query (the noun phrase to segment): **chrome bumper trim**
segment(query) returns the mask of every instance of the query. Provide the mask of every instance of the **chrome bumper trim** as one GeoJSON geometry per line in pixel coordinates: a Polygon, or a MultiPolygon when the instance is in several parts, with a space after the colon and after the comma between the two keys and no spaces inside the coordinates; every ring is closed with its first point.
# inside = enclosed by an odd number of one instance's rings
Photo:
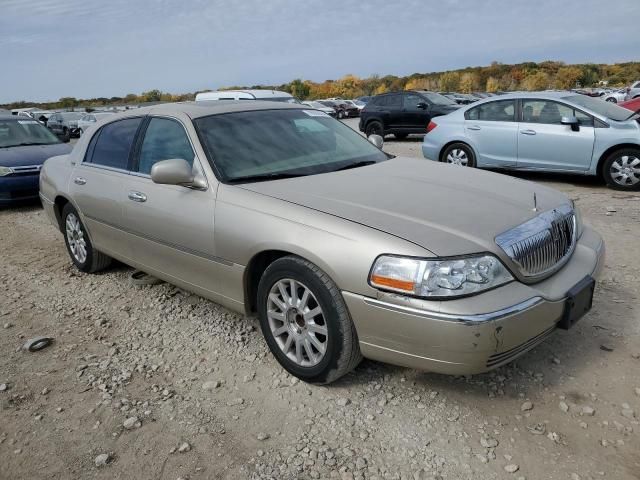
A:
{"type": "Polygon", "coordinates": [[[431,319],[456,322],[471,323],[476,324],[494,321],[529,309],[544,301],[542,297],[536,296],[512,306],[496,311],[487,313],[466,315],[462,314],[452,314],[420,309],[393,304],[370,298],[365,298],[364,301],[369,305],[399,313],[422,317],[431,319]]]}

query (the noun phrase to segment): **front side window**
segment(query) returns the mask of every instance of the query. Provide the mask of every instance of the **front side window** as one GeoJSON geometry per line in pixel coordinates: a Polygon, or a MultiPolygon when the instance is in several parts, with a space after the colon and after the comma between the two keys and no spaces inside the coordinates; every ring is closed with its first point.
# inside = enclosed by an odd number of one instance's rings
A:
{"type": "Polygon", "coordinates": [[[502,100],[482,104],[475,107],[466,112],[466,117],[468,120],[487,121],[492,121],[515,122],[515,100],[502,100]]]}
{"type": "Polygon", "coordinates": [[[426,100],[421,96],[416,94],[405,94],[404,97],[404,108],[414,110],[419,110],[418,104],[427,104],[426,100]]]}
{"type": "Polygon", "coordinates": [[[173,159],[181,159],[185,160],[192,166],[194,159],[194,153],[186,133],[184,129],[180,123],[174,120],[162,118],[152,118],[149,123],[145,133],[144,139],[140,148],[139,159],[137,171],[144,174],[150,174],[152,166],[159,161],[173,159]]]}
{"type": "Polygon", "coordinates": [[[128,163],[129,157],[136,133],[142,120],[142,117],[121,120],[107,124],[96,133],[95,142],[92,140],[90,147],[90,151],[86,161],[93,164],[125,170],[128,168],[128,163]]]}
{"type": "Polygon", "coordinates": [[[560,125],[563,117],[569,117],[574,116],[574,110],[568,106],[553,101],[543,100],[522,100],[522,108],[523,122],[528,123],[551,124],[555,124],[560,125]]]}
{"type": "Polygon", "coordinates": [[[220,114],[195,119],[194,124],[209,160],[223,180],[231,182],[256,181],[281,176],[301,176],[325,173],[339,169],[383,161],[389,157],[349,127],[321,112],[298,109],[278,109],[220,114]]]}

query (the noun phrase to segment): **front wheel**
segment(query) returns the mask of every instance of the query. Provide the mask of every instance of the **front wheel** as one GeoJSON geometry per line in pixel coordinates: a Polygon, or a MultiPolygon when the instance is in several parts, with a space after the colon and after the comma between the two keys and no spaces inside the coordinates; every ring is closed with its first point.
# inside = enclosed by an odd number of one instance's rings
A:
{"type": "Polygon", "coordinates": [[[609,98],[607,98],[606,101],[609,102],[613,103],[617,103],[617,100],[615,98],[611,97],[609,98]]]}
{"type": "Polygon", "coordinates": [[[633,191],[640,190],[640,149],[629,148],[631,149],[622,149],[612,153],[605,161],[602,170],[604,180],[611,189],[633,191]]]}
{"type": "Polygon", "coordinates": [[[345,303],[337,286],[319,267],[297,256],[287,256],[273,262],[265,271],[259,283],[257,298],[261,330],[272,353],[286,371],[306,382],[320,384],[331,383],[355,368],[362,358],[360,352],[356,332],[345,303]]]}
{"type": "Polygon", "coordinates": [[[63,232],[66,246],[70,257],[75,266],[81,271],[87,273],[93,273],[104,269],[111,263],[112,259],[106,255],[94,249],[78,213],[72,205],[68,202],[62,210],[63,232]]]}
{"type": "Polygon", "coordinates": [[[442,155],[441,161],[449,164],[468,167],[475,167],[476,164],[474,154],[470,147],[463,143],[454,143],[445,150],[442,155]]]}

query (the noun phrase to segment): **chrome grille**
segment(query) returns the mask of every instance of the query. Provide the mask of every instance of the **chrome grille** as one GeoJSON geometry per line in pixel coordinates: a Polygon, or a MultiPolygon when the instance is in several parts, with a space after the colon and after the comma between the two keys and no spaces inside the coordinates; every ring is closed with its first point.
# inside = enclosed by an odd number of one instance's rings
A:
{"type": "Polygon", "coordinates": [[[535,277],[542,276],[560,267],[571,255],[575,246],[576,238],[576,220],[573,208],[569,205],[565,205],[543,213],[536,217],[496,237],[496,242],[518,267],[522,275],[526,277],[535,277]]]}

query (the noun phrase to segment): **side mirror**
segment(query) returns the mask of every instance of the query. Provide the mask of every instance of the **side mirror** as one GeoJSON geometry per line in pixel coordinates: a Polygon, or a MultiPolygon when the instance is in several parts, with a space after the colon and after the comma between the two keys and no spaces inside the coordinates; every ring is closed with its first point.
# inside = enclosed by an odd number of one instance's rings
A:
{"type": "Polygon", "coordinates": [[[579,131],[580,127],[580,123],[578,119],[574,116],[568,116],[566,117],[562,117],[561,122],[562,125],[567,125],[571,126],[571,130],[574,131],[579,131]]]}
{"type": "Polygon", "coordinates": [[[425,102],[420,102],[416,105],[418,109],[427,110],[428,110],[429,107],[427,103],[425,102]]]}
{"type": "Polygon", "coordinates": [[[194,175],[193,170],[189,163],[183,159],[170,159],[157,162],[152,166],[151,173],[151,178],[154,183],[160,184],[177,185],[199,189],[206,189],[206,183],[203,178],[194,175]]]}
{"type": "Polygon", "coordinates": [[[375,134],[373,134],[368,137],[368,141],[381,150],[384,144],[384,141],[382,136],[375,134]]]}

